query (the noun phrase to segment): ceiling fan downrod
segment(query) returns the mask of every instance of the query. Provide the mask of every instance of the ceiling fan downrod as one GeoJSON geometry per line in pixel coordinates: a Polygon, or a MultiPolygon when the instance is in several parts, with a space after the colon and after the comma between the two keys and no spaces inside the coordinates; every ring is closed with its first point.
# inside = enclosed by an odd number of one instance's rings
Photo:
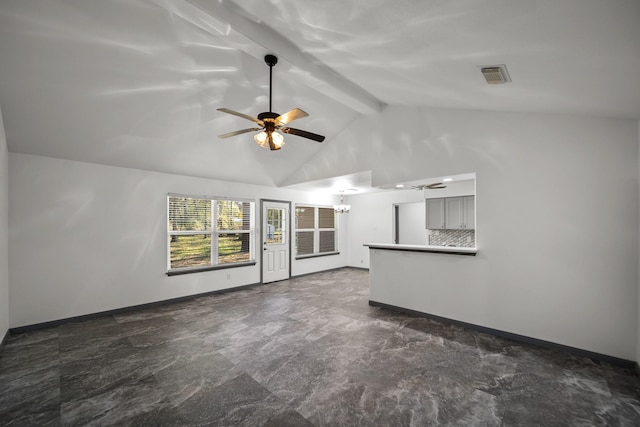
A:
{"type": "Polygon", "coordinates": [[[270,71],[269,86],[269,112],[272,112],[272,70],[275,65],[276,65],[278,60],[276,56],[269,54],[264,57],[266,63],[269,67],[270,71]]]}

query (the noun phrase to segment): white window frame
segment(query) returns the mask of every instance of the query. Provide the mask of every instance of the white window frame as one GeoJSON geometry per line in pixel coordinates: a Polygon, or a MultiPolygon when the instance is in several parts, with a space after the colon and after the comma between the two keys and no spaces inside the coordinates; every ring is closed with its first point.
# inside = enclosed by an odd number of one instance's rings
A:
{"type": "Polygon", "coordinates": [[[300,203],[302,204],[295,204],[294,213],[297,213],[297,208],[312,208],[314,211],[314,228],[297,228],[297,218],[294,216],[295,227],[294,234],[296,244],[295,245],[295,259],[300,259],[317,257],[322,256],[335,255],[339,254],[338,247],[338,217],[334,210],[334,227],[332,228],[320,228],[319,219],[319,210],[320,208],[333,210],[333,206],[316,205],[300,203]],[[297,238],[297,232],[313,232],[313,240],[314,242],[313,253],[298,255],[297,238]],[[334,251],[320,252],[320,231],[334,231],[334,251]]]}
{"type": "Polygon", "coordinates": [[[168,193],[166,205],[167,231],[167,275],[173,275],[212,270],[247,266],[256,264],[255,250],[256,242],[256,201],[252,199],[237,198],[231,197],[208,196],[168,193]],[[211,201],[211,229],[207,230],[190,230],[174,231],[170,229],[170,198],[187,198],[205,200],[211,201]],[[211,242],[211,248],[210,265],[206,266],[196,266],[173,268],[171,266],[171,235],[206,235],[210,236],[211,242]],[[218,230],[217,223],[217,204],[222,201],[227,201],[247,203],[251,203],[251,208],[249,226],[249,230],[218,230]],[[249,261],[232,262],[220,264],[218,262],[219,236],[228,234],[249,234],[249,261]]]}

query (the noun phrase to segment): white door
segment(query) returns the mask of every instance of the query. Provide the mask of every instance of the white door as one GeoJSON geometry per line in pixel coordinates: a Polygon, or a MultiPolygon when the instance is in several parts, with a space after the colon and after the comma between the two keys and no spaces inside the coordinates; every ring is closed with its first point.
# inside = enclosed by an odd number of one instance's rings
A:
{"type": "Polygon", "coordinates": [[[289,203],[284,202],[262,201],[262,241],[263,245],[262,256],[262,282],[265,283],[288,279],[290,277],[289,268],[290,233],[289,220],[289,203]]]}

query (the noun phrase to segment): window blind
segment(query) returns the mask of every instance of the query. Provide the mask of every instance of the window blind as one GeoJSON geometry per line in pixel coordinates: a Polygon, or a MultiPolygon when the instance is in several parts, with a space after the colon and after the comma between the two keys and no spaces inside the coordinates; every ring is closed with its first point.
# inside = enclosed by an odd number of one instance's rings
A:
{"type": "Polygon", "coordinates": [[[171,231],[204,231],[211,230],[211,200],[189,198],[169,197],[169,219],[171,231]]]}
{"type": "Polygon", "coordinates": [[[308,255],[314,253],[314,231],[301,231],[296,233],[296,255],[308,255]]]}
{"type": "Polygon", "coordinates": [[[306,206],[296,207],[296,229],[311,229],[315,228],[315,211],[314,207],[306,206]]]}
{"type": "Polygon", "coordinates": [[[319,252],[322,253],[331,252],[335,251],[335,231],[319,231],[319,252]]]}
{"type": "Polygon", "coordinates": [[[250,230],[251,226],[251,203],[245,202],[225,200],[216,200],[217,210],[217,230],[221,231],[244,230],[250,230]]]}
{"type": "Polygon", "coordinates": [[[335,228],[335,212],[333,208],[318,208],[319,228],[335,228]]]}

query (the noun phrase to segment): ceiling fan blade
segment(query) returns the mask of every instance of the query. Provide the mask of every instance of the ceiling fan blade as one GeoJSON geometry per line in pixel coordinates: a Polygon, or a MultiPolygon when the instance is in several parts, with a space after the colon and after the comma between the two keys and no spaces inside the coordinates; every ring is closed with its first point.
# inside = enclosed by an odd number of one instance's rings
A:
{"type": "Polygon", "coordinates": [[[246,114],[225,108],[219,108],[218,111],[224,112],[230,114],[247,119],[248,120],[252,121],[261,126],[264,126],[264,122],[255,117],[250,116],[246,114]]]}
{"type": "Polygon", "coordinates": [[[232,132],[220,135],[219,134],[219,138],[226,138],[241,134],[248,133],[248,132],[257,131],[261,130],[261,128],[247,128],[249,129],[245,129],[232,132]]]}
{"type": "Polygon", "coordinates": [[[306,112],[298,108],[295,108],[281,115],[275,119],[279,126],[285,125],[297,119],[307,117],[308,115],[306,112]]]}
{"type": "Polygon", "coordinates": [[[443,183],[435,183],[431,184],[424,186],[429,189],[442,189],[447,187],[442,184],[443,183]]]}
{"type": "Polygon", "coordinates": [[[320,135],[309,132],[302,130],[297,129],[288,127],[285,127],[281,129],[282,132],[302,137],[313,140],[318,142],[322,142],[325,140],[325,136],[320,135]]]}

